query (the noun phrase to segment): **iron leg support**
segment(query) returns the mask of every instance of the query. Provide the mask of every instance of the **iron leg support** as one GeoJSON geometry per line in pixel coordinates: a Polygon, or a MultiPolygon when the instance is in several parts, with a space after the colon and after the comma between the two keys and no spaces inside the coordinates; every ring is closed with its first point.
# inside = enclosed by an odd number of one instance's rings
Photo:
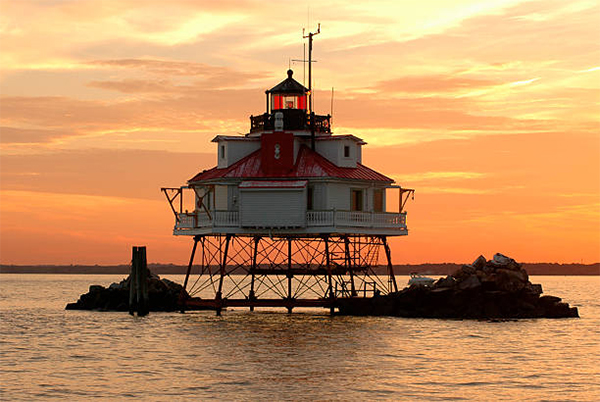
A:
{"type": "Polygon", "coordinates": [[[292,280],[293,276],[291,272],[292,266],[292,241],[291,239],[287,239],[288,245],[288,272],[287,276],[288,282],[288,303],[289,303],[287,307],[288,313],[292,313],[292,280]]]}
{"type": "Polygon", "coordinates": [[[232,235],[227,235],[226,237],[225,248],[221,263],[220,270],[220,276],[218,290],[216,294],[216,312],[217,316],[221,316],[222,304],[222,294],[223,282],[225,274],[225,270],[227,262],[227,257],[230,241],[232,235]]]}
{"type": "MultiPolygon", "coordinates": [[[[249,294],[249,299],[251,302],[255,300],[256,300],[255,292],[254,290],[255,274],[254,272],[256,268],[257,264],[257,260],[258,246],[260,241],[260,237],[255,237],[254,240],[254,246],[252,263],[251,270],[252,270],[251,275],[251,286],[249,294]]],[[[250,306],[250,311],[254,311],[254,306],[252,303],[250,306]]]]}
{"type": "Polygon", "coordinates": [[[334,301],[335,297],[333,289],[332,280],[331,267],[329,249],[329,240],[328,236],[324,236],[325,251],[326,259],[326,266],[328,278],[328,288],[329,298],[331,303],[330,310],[330,314],[333,315],[334,313],[334,301]]]}
{"type": "Polygon", "coordinates": [[[354,277],[352,260],[350,254],[350,249],[349,244],[350,242],[348,236],[344,236],[346,263],[346,267],[350,274],[351,284],[351,296],[353,297],[357,296],[356,290],[355,288],[354,277]]]}
{"type": "Polygon", "coordinates": [[[398,292],[398,288],[395,276],[392,262],[391,257],[391,251],[389,246],[387,242],[386,236],[382,236],[381,239],[383,243],[386,255],[388,268],[388,273],[390,280],[390,281],[393,286],[395,292],[398,292]]]}
{"type": "Polygon", "coordinates": [[[179,299],[180,307],[181,307],[180,312],[184,314],[185,308],[184,300],[188,282],[196,251],[198,242],[200,240],[200,236],[194,236],[194,242],[189,262],[187,269],[182,291],[181,291],[179,299]]]}

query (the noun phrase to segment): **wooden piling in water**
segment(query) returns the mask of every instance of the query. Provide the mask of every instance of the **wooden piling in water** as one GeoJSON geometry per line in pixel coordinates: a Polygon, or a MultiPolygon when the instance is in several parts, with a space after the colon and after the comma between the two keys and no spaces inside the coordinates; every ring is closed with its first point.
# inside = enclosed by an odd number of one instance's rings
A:
{"type": "Polygon", "coordinates": [[[129,287],[130,285],[129,302],[129,312],[132,316],[137,311],[138,316],[144,316],[148,314],[149,310],[148,284],[147,281],[148,275],[146,253],[146,246],[134,247],[132,249],[132,260],[129,287]]]}
{"type": "Polygon", "coordinates": [[[134,313],[137,309],[137,300],[136,296],[137,292],[137,272],[136,253],[137,255],[136,247],[133,247],[132,252],[132,256],[131,269],[129,279],[129,314],[134,316],[134,313]]]}

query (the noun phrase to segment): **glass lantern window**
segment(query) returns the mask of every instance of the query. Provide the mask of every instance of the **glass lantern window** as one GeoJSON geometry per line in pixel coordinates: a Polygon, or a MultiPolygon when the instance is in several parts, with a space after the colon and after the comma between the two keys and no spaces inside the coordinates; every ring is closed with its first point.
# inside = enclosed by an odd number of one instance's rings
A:
{"type": "Polygon", "coordinates": [[[286,95],[274,94],[272,97],[272,110],[291,109],[295,109],[306,110],[306,95],[286,95]]]}

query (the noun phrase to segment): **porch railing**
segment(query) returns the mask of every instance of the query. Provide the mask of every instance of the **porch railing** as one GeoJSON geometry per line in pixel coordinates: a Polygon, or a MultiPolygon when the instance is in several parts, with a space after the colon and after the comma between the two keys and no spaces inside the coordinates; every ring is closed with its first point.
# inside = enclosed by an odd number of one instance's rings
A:
{"type": "MultiPolygon", "coordinates": [[[[406,230],[406,213],[365,212],[355,211],[313,210],[306,212],[306,227],[349,227],[398,229],[402,230],[406,230]]],[[[212,211],[210,216],[206,212],[192,213],[177,213],[179,219],[176,223],[175,229],[184,231],[196,228],[217,227],[240,227],[240,215],[239,211],[212,211]]]]}
{"type": "Polygon", "coordinates": [[[307,211],[307,226],[332,226],[334,222],[334,211],[307,211]]]}
{"type": "Polygon", "coordinates": [[[239,211],[214,211],[214,225],[217,226],[231,227],[235,227],[239,226],[239,211]]]}

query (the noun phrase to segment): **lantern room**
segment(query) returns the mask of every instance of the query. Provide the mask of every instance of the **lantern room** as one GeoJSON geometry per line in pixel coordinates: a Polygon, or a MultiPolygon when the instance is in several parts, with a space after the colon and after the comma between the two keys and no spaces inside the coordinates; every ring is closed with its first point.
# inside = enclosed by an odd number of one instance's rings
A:
{"type": "Polygon", "coordinates": [[[267,99],[267,113],[273,113],[277,111],[293,109],[296,110],[307,111],[307,103],[308,89],[294,79],[292,78],[293,72],[290,68],[287,72],[288,78],[283,81],[271,89],[266,91],[267,99]]]}
{"type": "Polygon", "coordinates": [[[275,129],[275,114],[280,114],[280,120],[283,124],[283,130],[293,130],[299,135],[310,135],[311,131],[318,135],[331,135],[330,122],[331,115],[322,116],[311,113],[310,94],[309,90],[293,78],[293,72],[290,68],[287,72],[288,77],[277,85],[269,90],[265,90],[266,98],[266,110],[264,114],[256,116],[250,116],[251,123],[251,127],[249,135],[254,136],[259,135],[266,131],[271,131],[275,129]]]}

